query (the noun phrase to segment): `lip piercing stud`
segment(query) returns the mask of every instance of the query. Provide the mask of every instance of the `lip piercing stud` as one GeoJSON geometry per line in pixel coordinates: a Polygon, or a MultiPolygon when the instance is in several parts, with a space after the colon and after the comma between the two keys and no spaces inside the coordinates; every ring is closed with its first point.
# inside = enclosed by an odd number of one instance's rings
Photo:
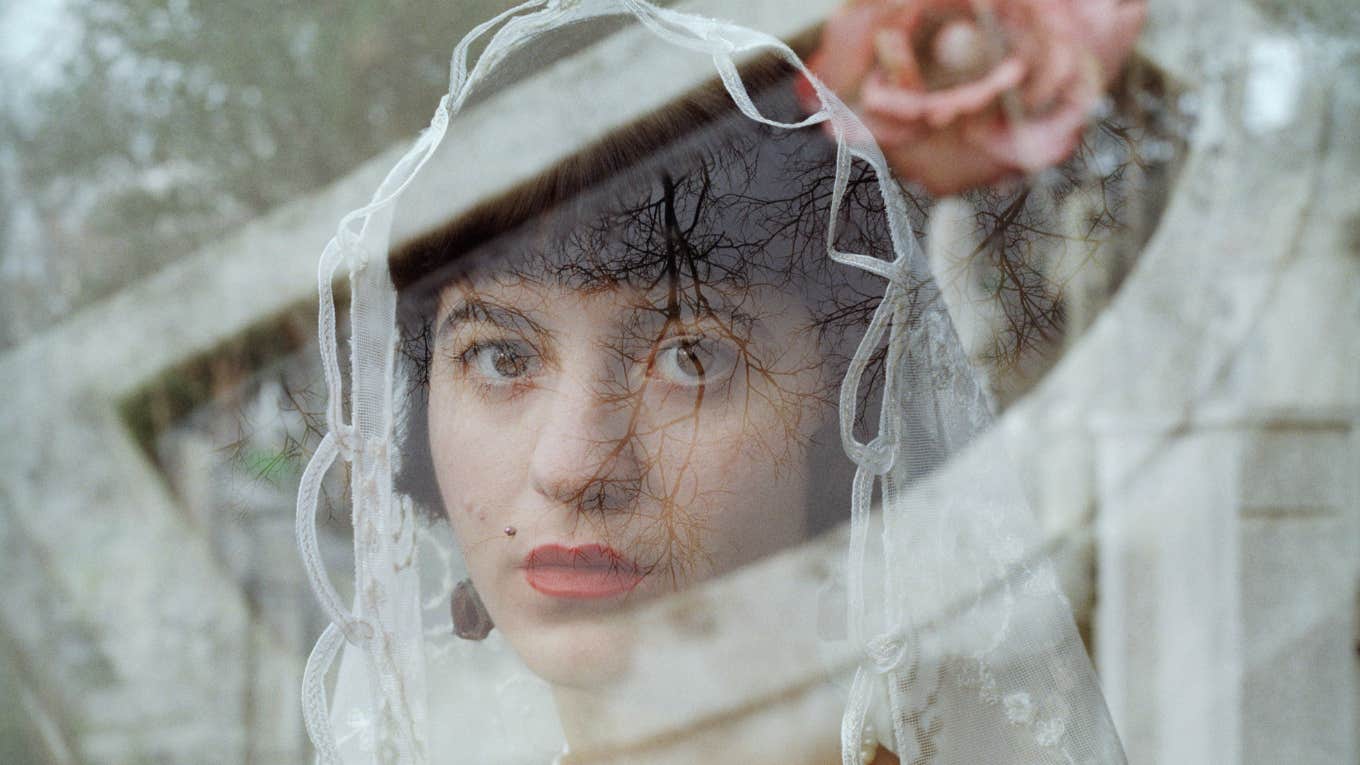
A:
{"type": "Polygon", "coordinates": [[[513,526],[508,526],[504,528],[504,534],[508,537],[513,537],[517,534],[517,529],[513,526]]]}

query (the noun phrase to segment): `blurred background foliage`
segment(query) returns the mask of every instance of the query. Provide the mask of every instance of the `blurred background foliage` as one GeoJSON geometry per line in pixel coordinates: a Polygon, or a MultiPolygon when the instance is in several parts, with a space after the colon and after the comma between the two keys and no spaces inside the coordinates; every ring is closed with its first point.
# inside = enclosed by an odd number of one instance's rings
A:
{"type": "MultiPolygon", "coordinates": [[[[0,0],[0,351],[39,337],[45,329],[271,210],[333,182],[393,144],[410,140],[427,121],[447,83],[449,50],[472,25],[513,4],[513,0],[410,0],[280,3],[255,0],[0,0]]],[[[305,644],[316,637],[299,590],[283,586],[297,562],[281,552],[274,568],[261,565],[261,537],[291,543],[285,528],[300,456],[279,446],[291,443],[279,429],[299,418],[269,379],[231,395],[217,395],[241,373],[207,374],[186,375],[196,401],[221,398],[223,402],[176,429],[140,434],[177,491],[197,485],[223,511],[204,516],[218,555],[264,614],[301,612],[301,618],[275,627],[279,639],[305,644]],[[205,443],[232,458],[185,466],[184,456],[205,443]],[[242,436],[241,400],[257,403],[258,421],[242,436]],[[198,395],[210,382],[213,395],[198,395]]],[[[4,635],[0,637],[0,736],[0,763],[46,762],[63,736],[42,729],[42,702],[18,674],[23,661],[4,635]]],[[[259,337],[241,341],[260,350],[259,337]]]]}
{"type": "Polygon", "coordinates": [[[456,5],[432,0],[350,0],[284,4],[259,0],[26,0],[11,1],[0,8],[6,54],[0,74],[0,295],[0,347],[12,346],[75,309],[109,294],[274,207],[331,182],[390,145],[408,139],[425,124],[447,82],[449,49],[473,24],[514,3],[507,0],[464,0],[456,5]]]}
{"type": "MultiPolygon", "coordinates": [[[[475,24],[514,4],[514,0],[467,0],[454,4],[423,0],[275,3],[258,0],[0,0],[0,79],[0,349],[17,344],[82,306],[112,293],[274,208],[336,180],[382,150],[409,140],[425,125],[447,83],[449,50],[475,24]]],[[[1036,244],[1000,234],[1052,228],[1002,225],[1016,215],[1052,215],[1027,201],[1024,189],[975,199],[983,238],[973,260],[988,260],[973,269],[1002,276],[983,286],[1000,300],[1012,324],[1026,330],[997,340],[997,363],[1012,367],[1021,349],[1051,345],[1063,328],[1056,291],[1033,288],[1046,259],[1030,252],[1036,244]]],[[[1115,177],[1136,140],[1108,124],[1090,134],[1089,150],[1067,167],[1067,175],[1115,177]]],[[[1149,112],[1141,106],[1120,110],[1124,125],[1145,123],[1149,112]]],[[[1113,218],[1082,237],[1103,240],[1120,227],[1113,218]]],[[[1046,250],[1063,238],[1037,235],[1046,250]]]]}

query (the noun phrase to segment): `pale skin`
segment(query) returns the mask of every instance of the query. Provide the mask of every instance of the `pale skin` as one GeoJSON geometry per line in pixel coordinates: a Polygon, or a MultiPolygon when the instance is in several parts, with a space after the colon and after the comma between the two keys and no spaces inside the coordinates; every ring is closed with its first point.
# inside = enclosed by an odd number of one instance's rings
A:
{"type": "Polygon", "coordinates": [[[624,286],[582,291],[515,275],[493,275],[457,282],[444,290],[438,304],[428,412],[431,451],[442,499],[474,582],[495,624],[531,669],[553,685],[569,742],[588,738],[589,709],[627,664],[631,638],[603,616],[631,603],[681,589],[798,543],[806,537],[807,441],[835,413],[822,396],[828,382],[812,319],[796,298],[770,291],[706,289],[708,310],[666,311],[661,298],[624,286]],[[542,544],[576,545],[605,543],[638,563],[643,574],[634,588],[616,597],[580,600],[549,597],[527,585],[522,565],[527,552],[542,544]]]}
{"type": "Polygon", "coordinates": [[[688,310],[669,320],[645,295],[624,286],[586,292],[509,276],[448,287],[439,303],[429,402],[430,446],[442,498],[476,586],[495,623],[534,671],[556,684],[589,687],[604,680],[610,666],[598,653],[619,648],[598,626],[598,616],[631,601],[671,592],[795,544],[805,536],[806,469],[798,447],[820,423],[812,395],[822,382],[815,336],[804,330],[809,320],[788,298],[743,299],[740,306],[717,306],[705,317],[688,310]],[[641,581],[617,599],[575,600],[547,597],[526,585],[521,564],[529,551],[542,544],[606,544],[640,565],[641,581]]]}

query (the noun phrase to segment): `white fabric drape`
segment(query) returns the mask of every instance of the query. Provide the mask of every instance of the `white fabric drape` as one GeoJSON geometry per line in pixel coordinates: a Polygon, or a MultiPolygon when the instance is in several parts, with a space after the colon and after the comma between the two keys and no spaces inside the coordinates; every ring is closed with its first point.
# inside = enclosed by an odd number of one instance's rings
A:
{"type": "MultiPolygon", "coordinates": [[[[881,277],[888,285],[849,363],[838,401],[842,445],[857,467],[849,506],[849,548],[846,554],[847,634],[863,656],[850,684],[840,735],[843,763],[856,765],[874,739],[893,749],[904,763],[1004,762],[1109,763],[1123,759],[1065,600],[1038,545],[1022,494],[998,438],[977,438],[990,422],[987,401],[972,375],[941,300],[922,299],[936,293],[908,218],[908,204],[866,128],[836,96],[814,80],[786,43],[757,31],[632,0],[533,1],[516,7],[476,28],[452,54],[449,94],[441,100],[429,125],[364,206],[345,217],[322,256],[318,273],[320,337],[329,400],[326,436],[303,476],[298,501],[298,539],[310,581],[331,622],[308,662],[302,695],[307,726],[322,763],[483,762],[468,753],[486,750],[482,742],[458,751],[432,751],[430,729],[441,713],[428,700],[451,693],[488,694],[485,687],[448,688],[429,673],[423,606],[440,600],[450,577],[422,580],[418,553],[429,533],[411,501],[393,489],[401,384],[397,369],[396,293],[385,267],[394,210],[472,93],[502,62],[559,30],[603,16],[630,16],[655,36],[655,45],[679,46],[709,56],[736,109],[752,120],[784,130],[830,129],[836,145],[835,181],[829,205],[825,256],[841,265],[881,277]],[[320,562],[314,518],[321,479],[339,462],[350,468],[355,557],[353,602],[347,607],[320,562]],[[784,122],[763,115],[747,90],[737,62],[755,51],[777,56],[809,77],[824,107],[801,121],[784,122]],[[856,161],[873,170],[896,254],[892,260],[837,249],[843,199],[856,161]],[[350,274],[350,371],[345,388],[332,282],[342,267],[350,274]],[[870,438],[855,435],[867,374],[882,393],[870,438]],[[328,670],[342,653],[345,666],[334,707],[325,692],[328,670]],[[470,64],[469,51],[485,40],[483,52],[470,64]]],[[[494,693],[514,693],[533,679],[498,679],[494,693]]],[[[468,173],[477,173],[476,157],[464,157],[468,173]]],[[[459,678],[472,682],[478,670],[469,667],[459,678]]],[[[544,713],[527,703],[524,715],[544,713]]]]}

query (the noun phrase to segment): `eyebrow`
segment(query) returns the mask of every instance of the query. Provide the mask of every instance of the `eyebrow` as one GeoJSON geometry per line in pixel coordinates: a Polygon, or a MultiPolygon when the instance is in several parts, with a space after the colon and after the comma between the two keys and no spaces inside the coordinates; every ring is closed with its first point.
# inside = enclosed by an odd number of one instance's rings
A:
{"type": "Polygon", "coordinates": [[[533,334],[548,334],[544,328],[521,310],[480,299],[474,299],[461,302],[439,321],[435,333],[435,340],[439,341],[462,325],[472,323],[488,324],[499,327],[528,328],[533,334]]]}
{"type": "MultiPolygon", "coordinates": [[[[480,298],[460,302],[446,315],[438,321],[434,335],[436,343],[441,343],[461,326],[468,324],[485,324],[501,328],[508,327],[542,337],[551,336],[551,332],[524,311],[480,298]]],[[[709,304],[704,312],[697,314],[691,313],[681,318],[682,322],[708,318],[725,319],[734,326],[742,326],[745,332],[768,331],[764,322],[733,305],[709,304]]],[[[640,308],[629,313],[631,318],[623,323],[635,331],[648,327],[660,327],[667,320],[663,309],[654,308],[640,308]]]]}

